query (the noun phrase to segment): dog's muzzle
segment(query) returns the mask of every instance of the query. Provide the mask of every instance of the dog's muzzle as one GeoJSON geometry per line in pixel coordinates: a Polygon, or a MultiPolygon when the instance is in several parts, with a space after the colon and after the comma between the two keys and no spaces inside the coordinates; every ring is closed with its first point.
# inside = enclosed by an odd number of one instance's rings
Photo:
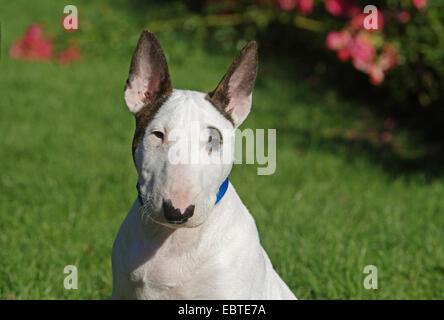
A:
{"type": "MultiPolygon", "coordinates": [[[[187,222],[187,220],[193,216],[195,208],[195,206],[193,205],[188,206],[183,214],[182,214],[180,209],[174,207],[171,200],[170,199],[166,200],[163,200],[162,204],[164,215],[166,219],[169,223],[176,224],[181,224],[187,222]]],[[[223,197],[228,189],[229,183],[228,176],[220,186],[217,194],[216,195],[216,200],[214,205],[217,205],[223,197]]],[[[138,200],[141,206],[144,206],[144,202],[140,190],[140,186],[138,182],[136,186],[138,193],[138,200]]]]}
{"type": "Polygon", "coordinates": [[[193,216],[195,207],[196,206],[192,205],[188,206],[183,214],[181,213],[180,209],[174,207],[170,199],[166,200],[163,200],[163,207],[164,215],[167,221],[174,224],[178,224],[185,223],[189,218],[193,216]]]}

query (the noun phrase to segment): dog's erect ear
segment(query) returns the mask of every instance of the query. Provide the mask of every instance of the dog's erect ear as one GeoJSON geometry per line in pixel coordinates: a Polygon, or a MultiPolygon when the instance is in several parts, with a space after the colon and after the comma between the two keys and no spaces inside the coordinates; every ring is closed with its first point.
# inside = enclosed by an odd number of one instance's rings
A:
{"type": "Polygon", "coordinates": [[[158,100],[168,96],[172,90],[171,82],[167,64],[163,51],[159,43],[153,34],[147,30],[143,30],[132,58],[129,75],[125,88],[124,93],[126,103],[130,111],[135,115],[145,106],[155,106],[158,100]]]}
{"type": "Polygon", "coordinates": [[[252,97],[252,93],[257,72],[258,59],[257,48],[257,43],[253,41],[247,44],[240,52],[231,65],[229,69],[214,91],[208,93],[207,98],[220,111],[237,127],[245,120],[251,108],[252,97]]]}

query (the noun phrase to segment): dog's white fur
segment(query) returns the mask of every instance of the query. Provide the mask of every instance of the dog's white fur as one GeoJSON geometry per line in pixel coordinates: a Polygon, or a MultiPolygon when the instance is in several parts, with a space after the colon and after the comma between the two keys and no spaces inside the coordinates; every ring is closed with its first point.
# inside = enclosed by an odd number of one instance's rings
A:
{"type": "MultiPolygon", "coordinates": [[[[137,199],[121,226],[114,243],[112,254],[113,280],[112,298],[117,299],[292,299],[296,298],[274,269],[266,253],[260,243],[257,229],[254,220],[230,183],[224,197],[215,205],[217,190],[231,170],[232,164],[171,164],[168,160],[168,150],[184,142],[185,134],[174,141],[160,139],[155,133],[161,131],[166,135],[173,130],[189,131],[191,122],[198,123],[202,130],[211,136],[208,127],[215,128],[224,136],[233,133],[236,126],[246,118],[251,104],[251,95],[247,97],[239,96],[237,100],[245,98],[250,105],[234,125],[223,116],[199,91],[174,90],[147,127],[143,138],[135,151],[134,158],[139,177],[140,192],[144,201],[143,207],[137,199]],[[194,215],[186,222],[179,225],[170,224],[163,216],[162,203],[163,199],[171,199],[174,206],[183,212],[189,205],[195,205],[194,215]]],[[[136,96],[127,93],[127,104],[140,106],[136,96]]],[[[218,158],[222,151],[215,146],[210,155],[218,158]]],[[[133,84],[132,90],[140,94],[133,84]]],[[[208,145],[201,144],[203,151],[208,145]]]]}

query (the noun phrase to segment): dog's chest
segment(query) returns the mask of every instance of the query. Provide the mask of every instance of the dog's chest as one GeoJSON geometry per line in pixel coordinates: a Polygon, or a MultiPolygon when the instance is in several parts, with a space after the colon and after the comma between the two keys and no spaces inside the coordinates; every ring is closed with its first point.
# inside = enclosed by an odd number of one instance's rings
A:
{"type": "Polygon", "coordinates": [[[155,263],[149,262],[142,265],[130,272],[130,280],[138,299],[163,299],[177,295],[177,291],[181,288],[183,280],[179,272],[170,266],[166,265],[161,266],[160,263],[155,263]]]}
{"type": "Polygon", "coordinates": [[[137,256],[142,252],[140,247],[136,246],[131,252],[130,261],[136,262],[130,267],[129,276],[131,284],[138,299],[184,299],[190,297],[196,289],[196,284],[200,283],[199,277],[207,275],[203,260],[194,249],[184,248],[182,252],[178,252],[179,248],[172,249],[167,246],[160,248],[148,258],[137,256]]]}

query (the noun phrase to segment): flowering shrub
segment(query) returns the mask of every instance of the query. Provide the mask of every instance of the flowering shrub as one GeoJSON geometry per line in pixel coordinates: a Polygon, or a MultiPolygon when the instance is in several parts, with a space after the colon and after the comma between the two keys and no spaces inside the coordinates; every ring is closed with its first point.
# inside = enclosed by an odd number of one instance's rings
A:
{"type": "Polygon", "coordinates": [[[57,59],[57,62],[61,65],[66,65],[71,63],[80,59],[80,52],[77,48],[73,47],[69,47],[60,53],[57,59]]]}
{"type": "MultiPolygon", "coordinates": [[[[48,37],[44,35],[43,28],[38,24],[31,24],[22,38],[13,43],[9,51],[10,56],[15,59],[29,61],[47,61],[52,59],[54,55],[54,50],[53,41],[48,37]]],[[[76,47],[71,46],[56,55],[56,61],[61,65],[66,65],[79,59],[80,57],[80,53],[76,47]]]]}
{"type": "MultiPolygon", "coordinates": [[[[422,105],[434,104],[442,98],[440,93],[443,89],[444,69],[442,62],[444,57],[444,3],[440,4],[436,1],[424,0],[394,0],[390,1],[374,0],[263,0],[206,0],[205,5],[209,13],[213,8],[226,15],[230,13],[251,13],[245,16],[251,19],[252,11],[257,18],[256,28],[264,28],[264,16],[260,12],[272,13],[280,23],[284,20],[299,27],[315,32],[324,34],[325,48],[334,52],[340,62],[350,63],[355,69],[368,75],[369,82],[376,86],[383,85],[389,87],[394,97],[404,100],[414,98],[422,105]],[[368,15],[362,11],[366,5],[375,5],[377,9],[377,30],[363,28],[368,15]],[[284,13],[286,18],[281,18],[284,13]]],[[[271,27],[273,18],[265,22],[266,27],[271,27]]]]}
{"type": "Polygon", "coordinates": [[[313,10],[313,0],[279,0],[275,2],[277,3],[276,4],[280,9],[285,10],[291,10],[295,9],[302,14],[307,15],[311,14],[313,10]]]}
{"type": "Polygon", "coordinates": [[[28,27],[26,34],[19,40],[12,45],[9,52],[11,56],[16,59],[29,60],[48,60],[52,58],[53,49],[52,42],[48,39],[43,36],[43,30],[40,25],[35,24],[28,27]]]}
{"type": "MultiPolygon", "coordinates": [[[[381,35],[364,28],[364,21],[367,15],[363,13],[361,8],[352,0],[324,0],[325,10],[335,17],[345,18],[347,22],[341,31],[331,30],[326,37],[326,47],[331,50],[336,51],[338,59],[342,61],[350,60],[355,68],[360,71],[368,74],[370,82],[374,85],[378,85],[383,82],[386,73],[397,65],[398,54],[397,50],[390,42],[385,40],[381,35]]],[[[295,10],[305,15],[312,13],[314,4],[312,0],[308,1],[300,0],[275,0],[276,6],[283,10],[295,10]]],[[[382,31],[384,26],[384,17],[381,11],[377,11],[377,31],[382,31]]],[[[409,18],[409,13],[405,11],[399,13],[403,15],[401,19],[405,24],[409,18]]]]}

